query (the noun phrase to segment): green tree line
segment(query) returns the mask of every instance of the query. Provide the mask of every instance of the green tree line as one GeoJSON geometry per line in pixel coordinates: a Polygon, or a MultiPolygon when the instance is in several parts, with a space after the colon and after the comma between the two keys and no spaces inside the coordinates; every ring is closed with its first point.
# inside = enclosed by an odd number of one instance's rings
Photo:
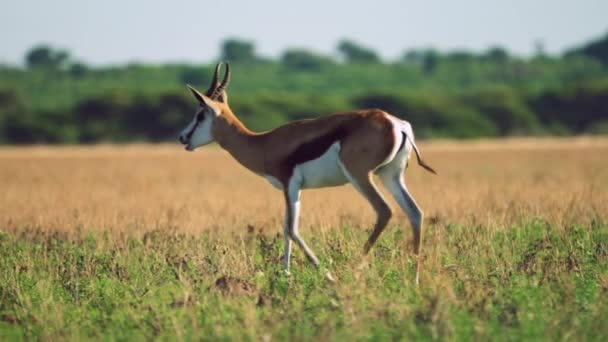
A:
{"type": "MultiPolygon", "coordinates": [[[[219,59],[231,61],[233,76],[229,91],[231,108],[254,130],[267,130],[289,121],[359,108],[381,108],[411,122],[421,137],[468,138],[521,135],[607,134],[608,130],[608,35],[569,50],[560,56],[549,56],[539,48],[535,56],[524,58],[512,55],[502,47],[491,47],[483,52],[459,51],[441,52],[430,48],[407,50],[399,60],[384,62],[376,52],[351,40],[339,41],[334,55],[325,55],[304,49],[290,48],[274,59],[259,56],[252,41],[229,39],[221,44],[219,59]]],[[[194,65],[178,64],[148,65],[133,63],[122,66],[92,67],[71,57],[68,51],[47,46],[36,46],[25,54],[25,68],[0,64],[0,143],[81,143],[173,140],[193,115],[196,104],[184,87],[187,82],[205,89],[211,76],[213,65],[194,65]]]]}

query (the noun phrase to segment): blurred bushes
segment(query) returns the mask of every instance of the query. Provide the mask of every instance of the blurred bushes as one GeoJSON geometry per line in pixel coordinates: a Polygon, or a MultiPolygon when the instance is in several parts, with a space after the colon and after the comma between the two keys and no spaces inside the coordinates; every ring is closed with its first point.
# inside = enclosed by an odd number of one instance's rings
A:
{"type": "Polygon", "coordinates": [[[282,54],[281,63],[287,70],[310,72],[318,72],[325,66],[330,66],[334,63],[330,58],[319,55],[304,49],[289,49],[282,54]]]}
{"type": "MultiPolygon", "coordinates": [[[[381,108],[414,124],[418,136],[425,138],[442,137],[463,138],[541,134],[608,134],[608,82],[595,82],[552,89],[539,92],[519,92],[510,87],[496,86],[457,92],[430,90],[381,91],[356,95],[322,92],[310,94],[285,91],[260,91],[230,96],[231,109],[252,129],[258,131],[268,130],[288,121],[312,117],[359,108],[381,108]]],[[[67,109],[30,109],[14,89],[0,89],[0,142],[7,143],[89,143],[103,141],[119,142],[136,141],[172,141],[192,117],[197,105],[186,91],[164,91],[159,93],[119,92],[97,96],[85,97],[67,109]]]]}
{"type": "Polygon", "coordinates": [[[163,141],[175,139],[178,131],[191,119],[192,111],[194,107],[190,98],[184,95],[175,93],[164,93],[159,95],[123,94],[87,99],[77,104],[71,113],[77,128],[79,142],[112,141],[122,142],[129,141],[163,141]]]}
{"type": "Polygon", "coordinates": [[[593,132],[604,122],[608,121],[608,79],[600,82],[589,82],[547,91],[531,100],[530,105],[542,123],[549,126],[561,125],[568,130],[576,133],[593,132]]]}
{"type": "MultiPolygon", "coordinates": [[[[222,56],[232,59],[233,72],[229,100],[233,111],[254,131],[268,130],[290,121],[360,108],[379,108],[412,122],[419,137],[442,137],[463,138],[547,134],[608,134],[608,70],[603,55],[608,38],[571,51],[561,58],[543,54],[527,59],[517,58],[498,46],[480,54],[464,51],[443,53],[430,49],[411,50],[405,53],[403,59],[395,63],[383,63],[375,52],[352,41],[344,40],[337,47],[341,60],[302,49],[288,49],[275,61],[257,56],[253,42],[230,39],[222,45],[222,56]]],[[[144,141],[172,141],[192,118],[197,105],[183,85],[189,83],[206,90],[214,65],[153,65],[131,64],[121,67],[94,68],[70,59],[67,52],[39,45],[25,55],[29,70],[0,65],[0,143],[78,143],[144,141]]]]}
{"type": "Polygon", "coordinates": [[[508,87],[500,86],[482,88],[478,91],[465,94],[462,98],[464,103],[482,113],[489,120],[495,128],[497,134],[502,136],[509,135],[521,135],[534,133],[538,128],[538,121],[536,116],[530,109],[523,98],[517,94],[514,90],[508,87]]]}

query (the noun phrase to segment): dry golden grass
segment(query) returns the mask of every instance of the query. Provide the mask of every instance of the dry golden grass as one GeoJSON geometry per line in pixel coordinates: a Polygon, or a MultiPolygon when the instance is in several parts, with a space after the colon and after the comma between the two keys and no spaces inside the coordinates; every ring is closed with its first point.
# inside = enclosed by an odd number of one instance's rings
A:
{"type": "MultiPolygon", "coordinates": [[[[221,231],[244,231],[248,225],[280,232],[284,210],[283,196],[263,179],[247,171],[216,146],[204,148],[188,154],[176,145],[132,145],[128,146],[62,147],[0,147],[0,217],[7,229],[25,227],[69,231],[75,229],[141,232],[161,227],[171,227],[182,232],[221,231]]],[[[557,224],[587,220],[592,217],[606,217],[608,205],[608,139],[579,138],[575,139],[520,139],[468,142],[434,142],[420,145],[425,159],[439,171],[439,177],[427,173],[413,162],[406,172],[406,183],[426,214],[435,223],[457,223],[489,226],[517,224],[522,217],[538,216],[557,224]]],[[[374,217],[368,205],[351,186],[305,191],[303,195],[302,230],[306,236],[309,228],[322,230],[345,225],[364,227],[371,225],[374,217]]],[[[405,217],[392,201],[397,216],[391,223],[408,225],[405,217]]]]}
{"type": "Polygon", "coordinates": [[[0,339],[174,339],[224,339],[327,340],[496,339],[599,339],[606,334],[608,280],[606,247],[608,210],[608,139],[520,139],[466,142],[436,142],[420,144],[424,157],[440,174],[431,176],[413,162],[406,173],[406,182],[426,214],[420,287],[413,286],[415,263],[408,250],[411,237],[408,221],[392,202],[397,214],[369,257],[361,259],[360,252],[374,217],[367,203],[350,186],[304,192],[301,233],[323,262],[340,279],[330,286],[295,248],[291,278],[281,272],[283,196],[261,178],[248,172],[215,146],[188,153],[175,145],[146,145],[74,147],[2,147],[0,155],[0,339]]]}

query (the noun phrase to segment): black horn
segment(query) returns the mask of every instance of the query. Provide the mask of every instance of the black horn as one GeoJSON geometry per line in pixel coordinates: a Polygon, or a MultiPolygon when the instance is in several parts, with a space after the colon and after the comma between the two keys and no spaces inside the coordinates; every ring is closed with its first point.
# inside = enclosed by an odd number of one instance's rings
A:
{"type": "Polygon", "coordinates": [[[229,83],[230,79],[230,66],[228,62],[226,62],[226,68],[223,81],[222,82],[216,89],[213,95],[212,94],[212,99],[214,99],[222,94],[222,93],[227,87],[229,83]]]}
{"type": "Polygon", "coordinates": [[[212,98],[215,93],[215,92],[219,85],[219,72],[222,64],[221,62],[216,65],[213,77],[210,85],[208,89],[205,94],[207,96],[212,98]]]}

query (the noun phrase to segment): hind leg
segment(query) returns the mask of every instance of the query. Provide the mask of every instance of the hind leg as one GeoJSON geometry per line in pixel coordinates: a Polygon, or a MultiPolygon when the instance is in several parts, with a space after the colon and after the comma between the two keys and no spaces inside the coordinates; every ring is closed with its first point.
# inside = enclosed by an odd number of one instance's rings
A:
{"type": "Polygon", "coordinates": [[[363,249],[364,254],[368,253],[385,228],[392,215],[392,211],[373,181],[373,172],[395,154],[398,147],[396,134],[393,123],[384,116],[378,116],[370,126],[353,133],[342,142],[339,158],[339,162],[346,177],[353,185],[369,202],[377,214],[375,225],[363,249]]]}
{"type": "Polygon", "coordinates": [[[386,175],[381,173],[380,177],[384,185],[391,193],[410,221],[413,231],[413,248],[416,255],[420,253],[421,238],[423,217],[423,212],[417,204],[414,199],[408,191],[401,174],[386,175]]]}
{"type": "MultiPolygon", "coordinates": [[[[408,191],[403,180],[402,171],[402,167],[396,172],[380,172],[379,175],[384,185],[391,193],[402,209],[408,217],[412,227],[413,233],[413,248],[416,258],[419,259],[421,243],[421,238],[423,218],[423,212],[417,204],[414,199],[408,191]]],[[[420,260],[417,260],[416,265],[416,277],[415,281],[417,285],[419,282],[420,264],[420,260]]]]}
{"type": "Polygon", "coordinates": [[[349,170],[348,166],[343,165],[343,170],[350,183],[366,198],[377,214],[376,221],[373,230],[364,246],[363,253],[367,254],[387,225],[392,215],[392,212],[389,206],[373,182],[372,172],[364,169],[359,169],[352,167],[349,170]]]}

